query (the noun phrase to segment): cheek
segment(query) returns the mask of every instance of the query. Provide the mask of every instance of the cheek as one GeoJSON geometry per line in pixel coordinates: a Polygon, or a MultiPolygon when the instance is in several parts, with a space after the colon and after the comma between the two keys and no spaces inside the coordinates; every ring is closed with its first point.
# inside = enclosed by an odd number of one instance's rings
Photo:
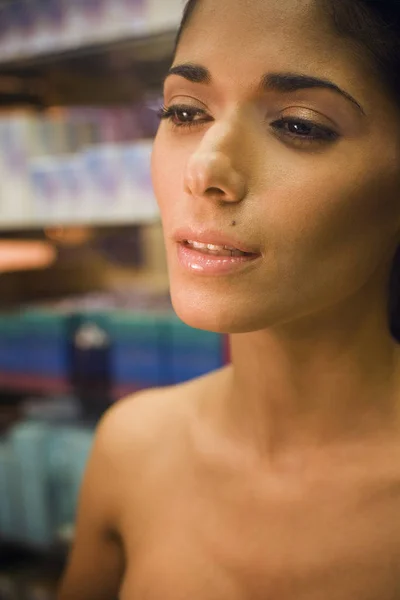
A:
{"type": "Polygon", "coordinates": [[[361,158],[357,161],[348,161],[346,167],[331,160],[292,164],[290,172],[282,173],[272,181],[269,177],[269,190],[266,181],[260,188],[264,188],[262,211],[258,213],[258,221],[264,224],[264,239],[272,257],[266,268],[265,279],[279,290],[279,296],[296,299],[298,309],[311,310],[329,304],[355,292],[373,277],[379,265],[389,260],[399,238],[398,227],[399,204],[396,191],[400,189],[399,173],[386,165],[376,165],[374,170],[370,169],[371,162],[361,158]]]}
{"type": "Polygon", "coordinates": [[[341,248],[348,261],[348,254],[366,250],[378,254],[377,245],[385,245],[397,235],[400,210],[399,193],[400,188],[399,173],[387,166],[377,165],[375,169],[370,168],[371,163],[364,161],[360,164],[349,162],[332,169],[332,163],[328,168],[316,162],[311,170],[309,165],[294,170],[284,178],[274,181],[273,189],[269,190],[270,202],[264,204],[264,222],[273,224],[280,249],[285,248],[289,252],[299,256],[299,252],[326,258],[334,253],[337,260],[341,248]]]}
{"type": "Polygon", "coordinates": [[[152,158],[152,178],[154,191],[160,210],[164,225],[171,218],[174,212],[174,206],[178,205],[182,199],[184,171],[186,162],[185,155],[166,140],[165,133],[159,132],[154,143],[152,158]]]}

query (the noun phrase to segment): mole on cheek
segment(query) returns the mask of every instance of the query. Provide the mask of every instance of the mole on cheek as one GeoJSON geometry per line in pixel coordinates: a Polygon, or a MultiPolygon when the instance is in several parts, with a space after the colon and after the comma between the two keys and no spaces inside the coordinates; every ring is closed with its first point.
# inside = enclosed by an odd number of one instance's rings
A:
{"type": "Polygon", "coordinates": [[[232,221],[231,225],[234,226],[236,226],[236,221],[232,221]]]}

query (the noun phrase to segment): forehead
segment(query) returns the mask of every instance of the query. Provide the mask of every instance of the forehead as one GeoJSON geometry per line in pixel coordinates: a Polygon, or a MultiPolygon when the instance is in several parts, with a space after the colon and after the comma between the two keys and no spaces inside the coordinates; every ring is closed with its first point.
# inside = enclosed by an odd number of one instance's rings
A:
{"type": "Polygon", "coordinates": [[[174,63],[192,62],[204,65],[220,79],[242,85],[260,78],[266,71],[290,71],[333,78],[337,84],[351,84],[354,92],[360,95],[367,85],[377,86],[373,76],[353,51],[351,42],[339,38],[334,29],[327,10],[327,4],[321,0],[198,0],[195,10],[182,36],[174,63]]]}

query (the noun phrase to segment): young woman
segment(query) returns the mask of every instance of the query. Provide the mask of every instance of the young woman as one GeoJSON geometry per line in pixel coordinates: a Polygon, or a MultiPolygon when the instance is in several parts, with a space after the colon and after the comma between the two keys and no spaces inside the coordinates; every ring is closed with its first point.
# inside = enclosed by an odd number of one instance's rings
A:
{"type": "Polygon", "coordinates": [[[231,334],[232,366],[198,380],[170,389],[149,391],[119,404],[107,414],[100,425],[82,491],[75,544],[60,596],[61,600],[109,600],[119,594],[122,600],[391,600],[400,599],[400,355],[392,313],[396,311],[397,252],[400,242],[400,3],[395,0],[189,0],[172,67],[165,80],[164,105],[153,157],[154,184],[162,215],[174,306],[179,316],[191,326],[231,334]]]}

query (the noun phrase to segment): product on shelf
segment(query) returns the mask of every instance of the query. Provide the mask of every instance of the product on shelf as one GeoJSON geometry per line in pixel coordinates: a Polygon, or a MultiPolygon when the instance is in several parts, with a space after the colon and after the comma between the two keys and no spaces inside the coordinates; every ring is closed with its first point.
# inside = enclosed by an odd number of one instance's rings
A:
{"type": "Polygon", "coordinates": [[[16,380],[22,375],[26,377],[34,376],[39,377],[48,377],[55,380],[66,379],[66,340],[68,336],[68,322],[66,316],[49,311],[31,311],[27,310],[0,314],[0,373],[7,373],[15,376],[16,380]]]}
{"type": "Polygon", "coordinates": [[[0,54],[2,61],[18,59],[85,47],[95,44],[100,44],[171,29],[178,28],[182,7],[180,0],[143,0],[14,0],[0,4],[0,54]]]}
{"type": "MultiPolygon", "coordinates": [[[[2,492],[0,498],[0,539],[20,544],[28,548],[45,550],[58,542],[60,532],[75,522],[78,496],[86,464],[93,441],[94,431],[90,428],[60,418],[60,413],[56,418],[53,410],[42,407],[34,418],[23,420],[12,428],[2,439],[0,445],[0,480],[2,492]],[[42,419],[37,418],[41,411],[42,419]]],[[[57,404],[59,399],[53,398],[53,404],[57,404]]]]}
{"type": "Polygon", "coordinates": [[[225,338],[219,334],[192,329],[180,321],[171,309],[169,298],[163,294],[132,292],[125,295],[107,294],[86,296],[36,308],[32,307],[0,315],[0,385],[20,389],[64,391],[73,387],[87,397],[87,401],[104,402],[105,406],[115,398],[139,389],[175,384],[204,374],[226,364],[225,338]]]}
{"type": "Polygon", "coordinates": [[[0,439],[0,539],[12,540],[37,548],[48,548],[61,539],[74,523],[79,491],[85,467],[93,441],[94,428],[77,424],[83,415],[91,417],[112,401],[111,390],[116,398],[142,388],[176,384],[219,368],[226,362],[224,336],[194,329],[182,323],[171,310],[169,297],[144,291],[98,294],[73,298],[39,307],[31,307],[3,315],[0,320],[0,386],[5,375],[13,376],[16,389],[28,379],[28,386],[34,381],[50,380],[74,384],[79,400],[72,395],[52,397],[46,400],[30,399],[19,408],[22,420],[8,429],[0,439]]]}
{"type": "Polygon", "coordinates": [[[22,112],[3,113],[0,117],[0,226],[36,225],[91,223],[126,223],[151,221],[157,218],[158,211],[152,188],[150,169],[152,142],[158,123],[155,111],[145,103],[139,103],[131,107],[51,109],[44,115],[22,112]]]}
{"type": "Polygon", "coordinates": [[[17,114],[0,118],[0,196],[1,200],[0,209],[0,223],[18,222],[23,221],[32,222],[33,216],[32,195],[28,167],[29,161],[40,155],[52,153],[52,148],[47,146],[42,127],[43,121],[30,114],[17,114]]]}

